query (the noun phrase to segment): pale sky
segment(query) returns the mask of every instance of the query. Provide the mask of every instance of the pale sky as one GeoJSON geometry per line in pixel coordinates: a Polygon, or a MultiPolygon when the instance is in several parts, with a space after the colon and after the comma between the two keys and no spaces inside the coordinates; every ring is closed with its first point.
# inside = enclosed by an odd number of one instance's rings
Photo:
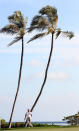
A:
{"type": "MultiPolygon", "coordinates": [[[[66,39],[61,37],[56,40],[54,38],[54,47],[53,54],[51,62],[49,69],[48,78],[42,94],[37,105],[36,106],[33,112],[33,116],[32,120],[35,121],[60,121],[62,120],[64,116],[71,115],[78,112],[79,110],[79,103],[78,105],[79,97],[79,26],[79,0],[74,0],[76,1],[70,0],[25,0],[0,0],[0,28],[8,24],[8,22],[7,17],[13,13],[14,11],[21,10],[25,17],[27,16],[29,21],[28,22],[28,28],[29,26],[33,16],[37,14],[39,10],[40,9],[44,6],[49,5],[57,7],[59,19],[58,22],[58,27],[64,29],[62,30],[67,30],[75,32],[75,37],[71,40],[66,39]]],[[[23,68],[21,84],[19,94],[16,105],[13,118],[13,121],[23,121],[25,112],[26,112],[27,108],[31,108],[32,105],[41,87],[42,81],[43,83],[44,73],[45,69],[50,49],[51,40],[51,36],[46,37],[32,42],[28,45],[26,45],[27,41],[32,37],[33,33],[29,35],[27,34],[26,33],[25,40],[25,50],[23,68]]],[[[21,43],[22,42],[19,42],[12,46],[8,48],[7,44],[12,40],[13,36],[7,36],[9,35],[0,34],[0,118],[3,118],[9,121],[12,105],[14,98],[17,86],[18,74],[20,61],[21,43]]]]}

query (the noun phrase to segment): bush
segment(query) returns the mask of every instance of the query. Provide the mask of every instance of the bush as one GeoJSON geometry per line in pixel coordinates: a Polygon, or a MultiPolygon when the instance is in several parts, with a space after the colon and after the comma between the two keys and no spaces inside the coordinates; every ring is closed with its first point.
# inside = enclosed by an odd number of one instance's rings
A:
{"type": "Polygon", "coordinates": [[[7,128],[8,126],[8,124],[5,119],[1,119],[1,128],[5,128],[3,127],[7,128]]]}
{"type": "Polygon", "coordinates": [[[6,120],[2,119],[1,120],[1,125],[4,124],[6,124],[6,120]]]}
{"type": "Polygon", "coordinates": [[[24,127],[25,123],[24,125],[24,122],[16,122],[15,125],[15,127],[24,127]]]}
{"type": "MultiPolygon", "coordinates": [[[[24,125],[24,122],[16,122],[12,123],[12,127],[11,125],[12,128],[20,127],[24,127],[25,123],[24,125]]],[[[1,128],[8,128],[9,127],[9,123],[5,123],[1,125],[1,128]]]]}
{"type": "Polygon", "coordinates": [[[33,127],[48,127],[53,125],[43,124],[37,123],[33,123],[33,127]]]}
{"type": "MultiPolygon", "coordinates": [[[[45,124],[36,123],[32,123],[33,125],[33,127],[57,127],[59,126],[45,124]]],[[[25,123],[23,122],[13,122],[12,124],[12,128],[14,128],[25,127],[25,123]]],[[[5,128],[4,129],[9,127],[9,123],[5,122],[1,125],[1,128],[5,128]]]]}
{"type": "Polygon", "coordinates": [[[8,123],[4,123],[6,124],[2,124],[1,127],[2,128],[8,128],[8,123]]]}

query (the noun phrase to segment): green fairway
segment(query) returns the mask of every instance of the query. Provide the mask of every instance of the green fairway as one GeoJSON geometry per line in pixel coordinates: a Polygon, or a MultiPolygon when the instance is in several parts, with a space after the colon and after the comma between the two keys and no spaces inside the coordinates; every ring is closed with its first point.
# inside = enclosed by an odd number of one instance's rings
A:
{"type": "MultiPolygon", "coordinates": [[[[19,129],[12,129],[12,131],[19,131],[17,130],[22,131],[26,131],[24,130],[29,131],[36,131],[34,130],[39,131],[79,131],[79,127],[74,127],[70,128],[31,128],[19,129]]],[[[11,130],[6,130],[9,131],[11,130]]]]}

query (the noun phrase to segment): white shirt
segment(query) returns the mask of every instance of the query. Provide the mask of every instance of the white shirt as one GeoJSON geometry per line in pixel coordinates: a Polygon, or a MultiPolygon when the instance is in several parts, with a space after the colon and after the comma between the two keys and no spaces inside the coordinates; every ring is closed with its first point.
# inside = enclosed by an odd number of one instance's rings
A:
{"type": "Polygon", "coordinates": [[[32,116],[32,112],[27,112],[26,114],[26,118],[28,118],[28,116],[31,120],[32,116]]]}

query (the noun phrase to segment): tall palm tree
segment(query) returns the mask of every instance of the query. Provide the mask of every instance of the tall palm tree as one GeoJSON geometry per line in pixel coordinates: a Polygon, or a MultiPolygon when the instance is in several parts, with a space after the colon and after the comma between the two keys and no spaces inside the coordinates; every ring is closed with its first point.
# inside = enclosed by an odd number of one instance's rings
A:
{"type": "Polygon", "coordinates": [[[29,30],[28,28],[28,32],[31,32],[35,30],[39,31],[41,32],[37,34],[28,41],[28,43],[39,38],[41,38],[50,34],[51,34],[52,39],[51,40],[51,47],[49,56],[48,61],[46,66],[44,79],[42,84],[41,89],[31,109],[32,112],[39,99],[41,95],[45,84],[47,79],[48,70],[50,63],[52,55],[53,47],[53,39],[55,34],[56,36],[56,40],[61,33],[62,35],[69,38],[70,39],[74,36],[73,32],[63,31],[59,28],[57,28],[58,18],[57,9],[55,7],[47,6],[45,7],[40,10],[38,15],[34,16],[34,19],[33,17],[29,30]]]}
{"type": "Polygon", "coordinates": [[[9,24],[1,29],[0,28],[0,33],[5,33],[13,35],[17,35],[16,36],[13,41],[8,44],[8,46],[10,46],[14,44],[20,40],[22,41],[22,45],[21,58],[20,67],[19,71],[19,75],[17,89],[14,100],[13,104],[10,118],[9,123],[9,128],[11,128],[11,124],[13,115],[16,102],[20,86],[21,76],[22,71],[23,61],[24,47],[24,36],[26,31],[27,19],[26,17],[25,20],[21,12],[22,11],[17,11],[15,12],[14,13],[14,14],[8,17],[9,23],[11,24],[9,24]]]}

